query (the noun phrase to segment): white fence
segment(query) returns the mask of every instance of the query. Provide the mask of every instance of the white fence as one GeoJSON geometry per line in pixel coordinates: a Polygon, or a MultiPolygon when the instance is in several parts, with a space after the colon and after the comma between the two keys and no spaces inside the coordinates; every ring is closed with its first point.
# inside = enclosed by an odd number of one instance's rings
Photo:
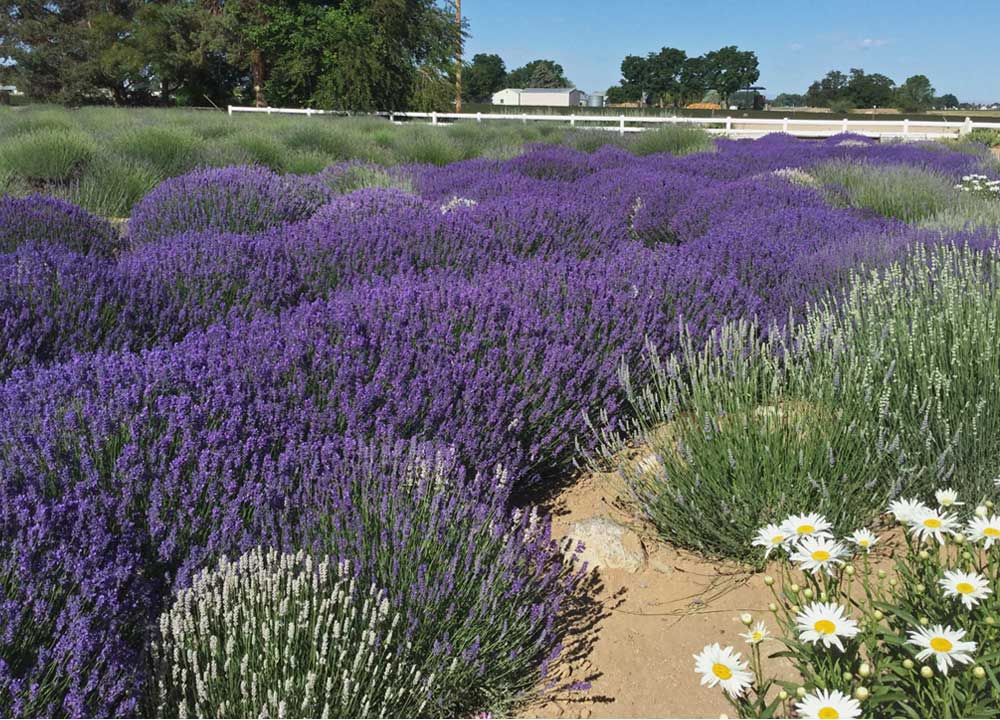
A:
{"type": "MultiPolygon", "coordinates": [[[[968,133],[977,128],[1000,129],[1000,122],[979,122],[968,117],[960,121],[895,120],[759,118],[737,117],[703,117],[573,114],[393,112],[376,114],[397,123],[413,120],[424,120],[435,126],[461,121],[507,121],[560,123],[575,127],[587,127],[617,132],[623,135],[628,132],[637,132],[665,125],[694,125],[703,127],[709,133],[740,137],[757,137],[775,132],[782,132],[801,137],[828,137],[836,134],[850,132],[874,138],[892,138],[916,140],[954,138],[968,133]]],[[[329,114],[343,116],[343,112],[308,109],[268,108],[228,106],[228,114],[241,113],[287,114],[311,116],[329,114]]]]}

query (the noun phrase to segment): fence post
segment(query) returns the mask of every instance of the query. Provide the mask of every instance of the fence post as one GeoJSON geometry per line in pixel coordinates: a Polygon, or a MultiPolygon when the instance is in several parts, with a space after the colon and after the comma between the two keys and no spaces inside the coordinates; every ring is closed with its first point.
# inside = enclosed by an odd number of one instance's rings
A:
{"type": "Polygon", "coordinates": [[[526,113],[522,113],[522,122],[523,124],[527,124],[527,115],[526,113]]]}
{"type": "Polygon", "coordinates": [[[307,117],[311,117],[313,113],[313,109],[307,107],[306,112],[307,117]]]}
{"type": "Polygon", "coordinates": [[[842,132],[847,133],[848,131],[849,122],[848,118],[844,118],[842,122],[842,132]]]}
{"type": "Polygon", "coordinates": [[[732,128],[732,120],[731,116],[727,116],[726,119],[725,127],[725,131],[727,134],[731,132],[732,128]]]}
{"type": "Polygon", "coordinates": [[[619,134],[624,137],[625,131],[625,117],[623,114],[619,116],[619,134]]]}
{"type": "Polygon", "coordinates": [[[391,111],[390,111],[388,115],[388,119],[391,121],[389,122],[395,124],[395,113],[391,111]]]}
{"type": "Polygon", "coordinates": [[[233,107],[232,105],[228,105],[227,108],[227,112],[230,117],[233,113],[233,107]]]}
{"type": "Polygon", "coordinates": [[[477,112],[476,115],[477,122],[480,123],[482,122],[482,114],[481,112],[477,112]]]}
{"type": "Polygon", "coordinates": [[[437,125],[438,123],[437,113],[436,111],[432,111],[431,115],[432,119],[432,125],[437,125]]]}
{"type": "Polygon", "coordinates": [[[909,120],[908,118],[903,120],[903,134],[904,136],[909,135],[909,120]]]}
{"type": "Polygon", "coordinates": [[[784,119],[783,117],[783,131],[784,133],[788,133],[789,129],[789,118],[785,117],[784,119]]]}
{"type": "Polygon", "coordinates": [[[575,126],[575,114],[571,114],[570,117],[570,123],[571,127],[575,126]]]}
{"type": "Polygon", "coordinates": [[[272,114],[272,109],[269,105],[269,107],[267,107],[267,114],[270,115],[272,114]]]}
{"type": "Polygon", "coordinates": [[[961,129],[959,134],[962,135],[971,133],[973,129],[973,122],[971,117],[966,117],[964,123],[963,128],[961,129]]]}

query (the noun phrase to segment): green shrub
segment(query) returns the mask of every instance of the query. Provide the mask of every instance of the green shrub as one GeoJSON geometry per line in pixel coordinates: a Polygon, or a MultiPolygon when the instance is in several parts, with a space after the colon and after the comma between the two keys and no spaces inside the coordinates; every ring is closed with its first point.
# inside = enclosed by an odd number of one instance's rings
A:
{"type": "Polygon", "coordinates": [[[654,130],[647,130],[628,138],[625,147],[637,155],[643,156],[658,153],[668,153],[679,156],[699,152],[714,150],[714,144],[710,135],[702,129],[695,127],[676,126],[676,127],[665,126],[654,130]]]}
{"type": "Polygon", "coordinates": [[[814,166],[808,170],[827,190],[828,197],[836,204],[869,209],[886,217],[896,218],[906,222],[918,222],[946,209],[954,203],[957,193],[951,180],[940,174],[908,166],[880,166],[848,161],[832,161],[814,166]]]}
{"type": "Polygon", "coordinates": [[[395,129],[391,136],[391,146],[400,163],[423,163],[437,165],[444,165],[463,159],[459,144],[452,140],[441,128],[425,127],[403,127],[395,129]]]}
{"type": "Polygon", "coordinates": [[[92,162],[86,174],[57,190],[55,194],[96,214],[111,218],[121,218],[128,217],[133,206],[161,182],[164,176],[146,164],[116,156],[102,156],[92,162]]]}
{"type": "Polygon", "coordinates": [[[415,192],[413,181],[410,176],[398,170],[389,170],[370,164],[353,164],[345,167],[340,172],[328,172],[324,177],[326,184],[335,192],[344,194],[367,188],[393,188],[409,192],[415,192]]]}
{"type": "Polygon", "coordinates": [[[279,144],[270,134],[256,133],[241,133],[228,139],[222,144],[228,146],[247,158],[249,164],[255,164],[264,166],[276,172],[284,172],[286,168],[286,158],[288,151],[279,144]]]}
{"type": "Polygon", "coordinates": [[[155,712],[162,717],[418,717],[429,696],[434,677],[424,677],[407,658],[397,656],[400,616],[375,587],[357,587],[349,566],[326,559],[316,562],[300,551],[295,556],[256,549],[231,562],[223,558],[215,569],[198,574],[191,588],[181,591],[160,620],[161,643],[153,647],[158,683],[155,712]]]}
{"type": "Polygon", "coordinates": [[[634,420],[615,432],[604,429],[598,461],[617,464],[639,510],[667,540],[717,556],[754,557],[751,543],[756,529],[775,515],[806,509],[827,515],[842,533],[870,520],[874,511],[899,492],[923,492],[949,483],[970,496],[984,493],[1000,469],[1000,343],[996,342],[1000,312],[1000,266],[996,257],[948,247],[933,251],[917,248],[912,258],[879,272],[852,274],[848,291],[812,309],[803,322],[763,338],[751,322],[726,325],[703,349],[686,342],[683,351],[661,362],[653,352],[649,383],[637,387],[624,368],[622,379],[634,420]],[[649,450],[645,456],[622,459],[621,450],[627,438],[639,439],[649,450]]]}
{"type": "Polygon", "coordinates": [[[157,170],[163,178],[181,174],[190,170],[197,164],[198,156],[197,151],[202,142],[192,133],[185,130],[166,127],[150,126],[128,130],[113,139],[110,145],[111,150],[129,159],[144,163],[157,170]]]}
{"type": "Polygon", "coordinates": [[[1000,147],[1000,130],[996,129],[982,128],[975,128],[963,138],[971,142],[980,143],[989,147],[1000,147]]]}
{"type": "Polygon", "coordinates": [[[96,146],[89,137],[78,131],[44,129],[27,133],[5,140],[0,147],[0,170],[5,170],[24,180],[34,183],[51,183],[66,182],[81,172],[96,152],[96,146]]]}

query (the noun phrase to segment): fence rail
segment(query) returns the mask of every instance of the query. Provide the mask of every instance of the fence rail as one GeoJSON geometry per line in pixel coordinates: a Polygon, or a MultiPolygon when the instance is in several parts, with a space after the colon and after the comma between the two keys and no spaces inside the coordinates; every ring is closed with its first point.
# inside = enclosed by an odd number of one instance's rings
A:
{"type": "MultiPolygon", "coordinates": [[[[743,118],[730,116],[720,117],[638,116],[629,115],[496,113],[381,112],[372,114],[396,123],[425,119],[432,126],[445,125],[462,121],[506,121],[563,123],[573,127],[580,126],[617,132],[622,135],[666,125],[688,125],[699,126],[713,134],[741,137],[757,137],[774,132],[782,132],[802,137],[820,138],[850,132],[874,138],[894,138],[915,140],[953,138],[967,134],[976,128],[1000,129],[1000,122],[981,122],[968,117],[961,121],[889,120],[841,119],[743,118]]],[[[305,115],[347,115],[343,112],[312,109],[228,106],[228,114],[249,113],[305,115]]]]}

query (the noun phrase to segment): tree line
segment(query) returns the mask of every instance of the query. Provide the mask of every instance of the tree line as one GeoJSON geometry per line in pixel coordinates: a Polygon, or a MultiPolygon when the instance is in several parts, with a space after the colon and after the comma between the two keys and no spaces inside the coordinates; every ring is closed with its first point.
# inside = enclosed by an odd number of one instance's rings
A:
{"type": "Polygon", "coordinates": [[[508,72],[504,60],[497,54],[481,53],[473,56],[470,62],[463,66],[462,96],[464,100],[475,103],[487,103],[491,101],[492,94],[504,88],[559,88],[572,87],[573,83],[566,77],[563,67],[555,61],[547,59],[536,59],[508,72]]]}
{"type": "Polygon", "coordinates": [[[861,68],[852,68],[847,75],[838,70],[831,70],[822,78],[811,84],[805,94],[780,94],[774,100],[774,105],[794,107],[826,107],[838,112],[861,108],[896,108],[908,112],[918,112],[933,108],[958,108],[963,105],[954,94],[948,93],[938,96],[930,81],[925,75],[919,74],[908,77],[903,83],[897,85],[893,79],[881,73],[867,73],[861,68]]]}
{"type": "Polygon", "coordinates": [[[758,58],[753,51],[744,51],[735,46],[726,46],[699,56],[688,56],[685,50],[665,46],[657,52],[651,52],[644,56],[627,55],[621,63],[621,81],[607,90],[607,102],[612,103],[639,102],[645,104],[679,107],[694,102],[702,101],[709,92],[725,105],[735,93],[753,85],[759,78],[758,58]]]}
{"type": "Polygon", "coordinates": [[[77,0],[69,3],[52,0],[3,1],[0,13],[0,82],[17,85],[35,99],[67,104],[108,103],[119,105],[163,104],[222,105],[232,102],[357,110],[380,110],[438,106],[453,96],[454,53],[462,31],[456,25],[452,8],[432,0],[356,0],[332,2],[309,0],[77,0]]]}

